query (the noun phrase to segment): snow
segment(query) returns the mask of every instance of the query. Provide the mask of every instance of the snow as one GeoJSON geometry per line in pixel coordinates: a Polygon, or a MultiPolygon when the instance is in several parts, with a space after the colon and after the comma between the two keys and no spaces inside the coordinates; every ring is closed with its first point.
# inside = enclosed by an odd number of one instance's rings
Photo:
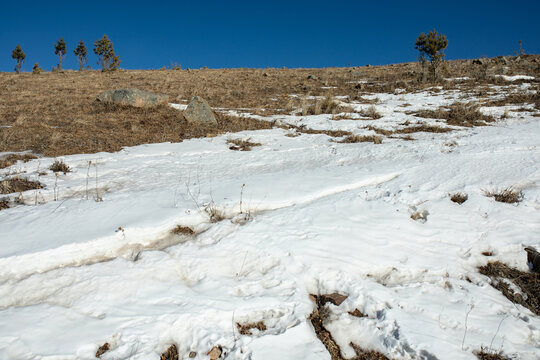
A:
{"type": "MultiPolygon", "coordinates": [[[[197,352],[196,359],[205,359],[210,348],[220,344],[227,359],[331,359],[307,318],[315,307],[308,295],[338,292],[349,296],[341,306],[331,305],[327,327],[347,358],[355,355],[350,342],[397,359],[474,359],[473,351],[485,346],[522,359],[538,359],[540,344],[540,319],[525,308],[507,301],[475,268],[496,259],[526,271],[524,246],[540,247],[540,122],[529,113],[509,113],[509,118],[487,127],[468,128],[442,134],[414,133],[415,142],[386,138],[380,143],[339,144],[324,134],[300,134],[291,138],[284,129],[250,131],[182,142],[142,145],[116,152],[62,157],[74,171],[58,177],[56,202],[54,174],[40,175],[55,159],[41,158],[3,170],[7,173],[19,172],[46,185],[45,189],[23,193],[24,205],[0,211],[0,359],[94,359],[97,348],[108,341],[112,348],[101,359],[155,359],[174,342],[184,360],[190,351],[197,352]],[[510,186],[523,190],[524,200],[518,205],[498,203],[482,194],[510,186]],[[248,152],[229,151],[226,141],[231,138],[248,138],[263,145],[248,152]],[[241,336],[235,324],[263,321],[268,329],[241,336]],[[449,201],[449,193],[464,192],[470,197],[462,206],[449,201]],[[192,227],[194,235],[174,235],[169,232],[177,225],[192,227]],[[224,213],[224,221],[211,223],[205,208],[224,213]],[[425,224],[409,218],[412,210],[428,212],[425,224]],[[347,313],[355,308],[368,316],[359,319],[347,313]],[[483,251],[493,251],[494,257],[482,256],[483,251]]],[[[331,115],[304,116],[280,115],[268,119],[315,129],[346,130],[363,135],[368,125],[396,130],[405,121],[442,125],[438,120],[417,118],[404,112],[449,105],[463,94],[455,91],[423,92],[412,94],[373,94],[379,101],[374,106],[384,117],[377,120],[333,120],[331,115]]],[[[372,105],[352,104],[358,111],[372,105]]]]}
{"type": "Polygon", "coordinates": [[[535,78],[534,76],[520,75],[509,76],[505,75],[495,75],[495,77],[498,77],[503,79],[507,81],[526,80],[534,80],[535,78]]]}

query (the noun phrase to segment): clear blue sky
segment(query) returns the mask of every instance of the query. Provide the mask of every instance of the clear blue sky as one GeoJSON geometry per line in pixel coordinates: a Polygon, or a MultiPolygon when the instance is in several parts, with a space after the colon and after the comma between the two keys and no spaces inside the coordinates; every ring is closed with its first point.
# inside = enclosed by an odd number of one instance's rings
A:
{"type": "Polygon", "coordinates": [[[27,55],[24,70],[29,71],[36,61],[47,71],[58,62],[52,47],[58,38],[65,37],[69,52],[63,68],[78,68],[73,51],[79,40],[85,40],[89,54],[89,64],[95,69],[97,59],[92,51],[94,42],[106,33],[113,41],[116,54],[122,59],[121,68],[132,69],[157,69],[176,61],[184,68],[281,67],[313,67],[373,65],[414,61],[417,55],[413,42],[420,33],[435,28],[448,37],[447,59],[472,58],[483,56],[512,55],[518,48],[518,40],[522,40],[526,53],[540,54],[540,1],[454,1],[376,1],[280,1],[212,1],[65,1],[3,1],[0,10],[0,71],[13,71],[14,63],[10,52],[19,43],[27,55]]]}

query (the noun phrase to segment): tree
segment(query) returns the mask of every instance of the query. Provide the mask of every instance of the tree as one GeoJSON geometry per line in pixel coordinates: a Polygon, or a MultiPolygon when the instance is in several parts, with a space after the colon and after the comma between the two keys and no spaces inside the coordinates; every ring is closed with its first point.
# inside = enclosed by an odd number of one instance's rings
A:
{"type": "Polygon", "coordinates": [[[54,46],[55,50],[55,54],[58,55],[59,59],[58,70],[62,70],[62,64],[64,60],[64,56],[66,55],[67,51],[66,47],[66,43],[64,39],[60,38],[56,43],[54,46]]]}
{"type": "Polygon", "coordinates": [[[16,73],[19,73],[25,60],[26,55],[25,54],[22,49],[20,45],[18,45],[12,50],[12,54],[11,57],[17,61],[15,68],[16,73]]]}
{"type": "Polygon", "coordinates": [[[87,62],[87,49],[82,39],[79,43],[78,45],[74,51],[75,56],[78,58],[79,66],[80,66],[79,71],[83,70],[83,69],[87,62]]]}
{"type": "Polygon", "coordinates": [[[110,40],[107,35],[103,35],[103,36],[99,41],[94,42],[94,52],[99,58],[98,64],[101,66],[103,71],[113,71],[117,69],[120,63],[119,57],[114,54],[113,44],[110,40]]]}
{"type": "Polygon", "coordinates": [[[436,33],[438,32],[434,29],[427,34],[421,33],[416,40],[415,47],[420,53],[419,60],[422,66],[423,76],[423,80],[425,80],[425,72],[426,60],[429,60],[430,64],[430,71],[432,80],[437,80],[437,69],[443,60],[445,55],[443,51],[448,46],[448,41],[445,35],[436,33]]]}
{"type": "Polygon", "coordinates": [[[33,67],[32,72],[35,75],[39,75],[41,73],[42,69],[40,68],[38,63],[35,63],[33,67]]]}

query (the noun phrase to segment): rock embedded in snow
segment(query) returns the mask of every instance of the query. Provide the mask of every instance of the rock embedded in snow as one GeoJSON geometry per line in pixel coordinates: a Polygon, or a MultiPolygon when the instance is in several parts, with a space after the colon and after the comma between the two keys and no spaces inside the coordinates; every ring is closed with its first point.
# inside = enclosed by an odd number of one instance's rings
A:
{"type": "Polygon", "coordinates": [[[186,109],[183,113],[188,123],[194,124],[207,125],[217,125],[217,121],[213,112],[207,101],[201,97],[197,96],[194,96],[186,109]]]}
{"type": "Polygon", "coordinates": [[[221,346],[214,346],[207,354],[210,358],[210,360],[216,360],[220,358],[222,354],[222,350],[221,346]]]}
{"type": "Polygon", "coordinates": [[[96,100],[103,103],[112,104],[124,105],[143,108],[144,107],[151,107],[168,103],[168,96],[163,94],[157,94],[133,88],[134,89],[126,89],[108,90],[99,94],[96,100]]]}

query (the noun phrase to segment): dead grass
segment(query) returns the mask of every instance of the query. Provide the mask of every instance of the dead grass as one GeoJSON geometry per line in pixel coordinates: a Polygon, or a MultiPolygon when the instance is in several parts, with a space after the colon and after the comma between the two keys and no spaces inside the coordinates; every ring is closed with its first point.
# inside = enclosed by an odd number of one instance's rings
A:
{"type": "Polygon", "coordinates": [[[13,177],[15,178],[5,179],[0,181],[0,194],[20,193],[28,190],[39,189],[44,188],[39,182],[31,181],[27,179],[20,177],[13,177]]]}
{"type": "Polygon", "coordinates": [[[260,321],[256,323],[252,323],[244,324],[236,323],[238,330],[241,335],[248,335],[248,336],[252,335],[252,329],[256,329],[260,331],[261,332],[266,330],[267,328],[263,321],[260,321]]]}
{"type": "Polygon", "coordinates": [[[480,351],[475,351],[473,352],[479,360],[509,360],[509,358],[505,356],[502,352],[494,352],[482,347],[480,351]]]}
{"type": "Polygon", "coordinates": [[[49,169],[56,173],[57,172],[62,172],[65,174],[69,172],[71,172],[71,168],[62,160],[55,160],[49,169]]]}
{"type": "Polygon", "coordinates": [[[179,235],[193,235],[194,233],[194,231],[189,227],[179,225],[172,229],[171,232],[172,234],[179,235]]]}
{"type": "Polygon", "coordinates": [[[536,315],[540,315],[540,297],[537,295],[540,294],[540,273],[526,272],[510,267],[504,263],[498,262],[491,262],[479,268],[480,273],[489,277],[491,281],[492,286],[502,292],[503,295],[513,303],[522,305],[527,308],[536,315]],[[511,282],[520,289],[525,296],[519,293],[515,293],[509,285],[504,279],[511,282]]]}
{"type": "Polygon", "coordinates": [[[262,145],[260,143],[250,142],[251,138],[247,138],[249,139],[231,139],[227,140],[227,143],[230,144],[229,148],[230,150],[241,151],[251,151],[253,147],[260,146],[262,145]]]}
{"type": "Polygon", "coordinates": [[[9,203],[8,199],[3,198],[1,199],[0,200],[0,210],[8,209],[10,206],[9,207],[9,203]]]}
{"type": "Polygon", "coordinates": [[[459,193],[454,193],[450,198],[451,201],[457,203],[461,205],[462,204],[466,201],[468,200],[468,195],[463,193],[457,192],[459,193]]]}
{"type": "Polygon", "coordinates": [[[496,121],[492,116],[484,114],[478,110],[479,106],[475,104],[468,104],[457,102],[449,106],[445,107],[440,107],[436,110],[422,110],[416,113],[415,116],[425,118],[442,119],[446,120],[447,124],[455,126],[471,127],[476,126],[484,126],[491,122],[496,121]]]}
{"type": "Polygon", "coordinates": [[[484,191],[484,196],[489,197],[493,197],[497,202],[510,203],[518,203],[522,200],[523,196],[522,191],[509,187],[499,191],[484,191]]]}
{"type": "Polygon", "coordinates": [[[35,155],[26,153],[27,154],[11,154],[6,156],[1,159],[0,160],[0,169],[5,168],[11,166],[15,164],[19,161],[27,162],[29,161],[37,158],[35,155]]]}
{"type": "Polygon", "coordinates": [[[371,142],[375,144],[382,144],[382,138],[378,136],[371,135],[367,136],[354,135],[351,135],[347,136],[343,139],[339,141],[336,142],[341,143],[354,143],[367,142],[371,142]]]}
{"type": "Polygon", "coordinates": [[[160,356],[160,360],[179,360],[179,356],[177,348],[175,344],[173,344],[160,356]]]}
{"type": "Polygon", "coordinates": [[[104,353],[110,350],[110,344],[107,342],[100,346],[96,352],[95,356],[96,358],[100,358],[104,353]]]}
{"type": "Polygon", "coordinates": [[[375,106],[371,105],[366,109],[361,112],[360,113],[361,116],[370,118],[375,120],[378,119],[382,118],[382,115],[376,110],[375,106]]]}
{"type": "Polygon", "coordinates": [[[395,130],[391,133],[398,134],[408,134],[420,132],[440,133],[444,133],[452,131],[452,129],[433,125],[422,124],[420,125],[411,126],[400,129],[395,130]]]}

